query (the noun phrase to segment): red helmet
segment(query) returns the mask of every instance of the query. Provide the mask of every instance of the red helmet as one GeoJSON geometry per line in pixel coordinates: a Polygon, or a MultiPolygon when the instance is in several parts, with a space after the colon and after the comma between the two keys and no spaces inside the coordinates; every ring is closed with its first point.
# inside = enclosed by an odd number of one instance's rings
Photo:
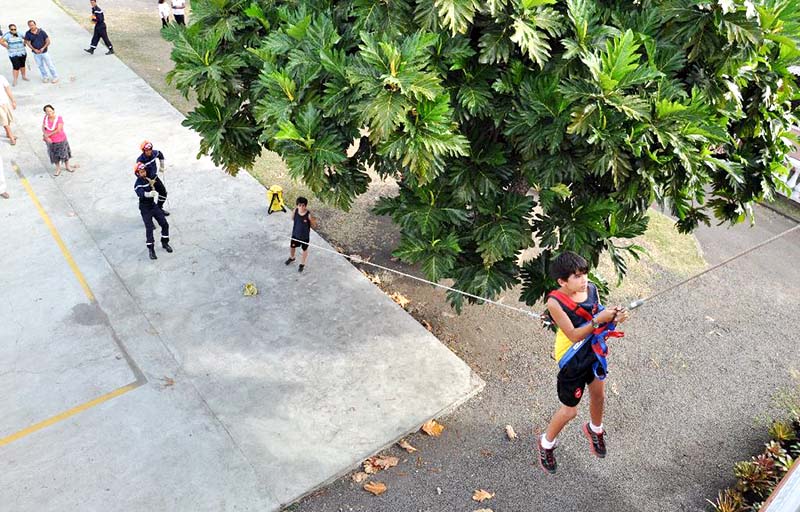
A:
{"type": "Polygon", "coordinates": [[[140,147],[142,151],[152,150],[153,148],[153,144],[150,142],[146,140],[141,143],[140,147]]]}
{"type": "Polygon", "coordinates": [[[144,164],[140,162],[137,162],[134,167],[134,175],[135,173],[138,177],[138,172],[142,170],[146,170],[146,168],[144,164]]]}

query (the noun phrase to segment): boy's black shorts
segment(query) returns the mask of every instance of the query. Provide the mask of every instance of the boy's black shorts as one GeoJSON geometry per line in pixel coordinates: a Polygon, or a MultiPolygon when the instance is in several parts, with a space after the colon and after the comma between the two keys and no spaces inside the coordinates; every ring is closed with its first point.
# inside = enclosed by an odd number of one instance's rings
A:
{"type": "Polygon", "coordinates": [[[557,378],[557,391],[560,402],[569,407],[574,407],[578,405],[585,391],[585,386],[591,383],[595,378],[592,366],[596,360],[590,345],[580,348],[578,353],[568,362],[566,366],[559,371],[557,378]]]}
{"type": "Polygon", "coordinates": [[[307,251],[309,246],[308,243],[301,242],[297,240],[292,239],[290,245],[291,248],[295,248],[300,247],[303,251],[307,251]]]}

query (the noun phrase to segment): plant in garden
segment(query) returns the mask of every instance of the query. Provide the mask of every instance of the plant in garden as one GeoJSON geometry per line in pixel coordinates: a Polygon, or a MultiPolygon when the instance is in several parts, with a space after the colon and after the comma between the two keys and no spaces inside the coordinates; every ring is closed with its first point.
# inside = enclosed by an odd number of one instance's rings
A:
{"type": "Polygon", "coordinates": [[[716,501],[707,500],[714,512],[742,512],[746,511],[744,498],[739,491],[732,489],[726,489],[723,491],[719,491],[716,501]]]}
{"type": "Polygon", "coordinates": [[[775,420],[770,427],[769,432],[770,438],[780,443],[796,440],[797,436],[790,422],[786,420],[775,420]]]}
{"type": "Polygon", "coordinates": [[[772,468],[767,468],[753,460],[737,462],[734,467],[734,475],[737,479],[737,488],[746,495],[749,493],[759,497],[764,497],[771,488],[773,481],[774,473],[772,468]]]}
{"type": "MultiPolygon", "coordinates": [[[[638,258],[643,249],[629,241],[646,230],[648,207],[655,201],[666,204],[684,233],[712,220],[742,222],[755,201],[772,196],[785,169],[798,84],[787,67],[798,62],[800,0],[639,0],[630,3],[586,0],[354,0],[346,3],[327,0],[194,0],[192,26],[166,28],[164,33],[173,43],[175,68],[167,78],[185,94],[196,93],[199,105],[184,122],[203,136],[200,150],[232,174],[251,165],[264,148],[280,153],[293,177],[300,179],[321,199],[345,209],[370,186],[370,169],[399,183],[397,196],[381,198],[375,211],[393,217],[403,235],[394,255],[420,266],[429,280],[453,279],[457,288],[489,298],[521,282],[523,299],[531,305],[553,286],[546,274],[553,252],[575,250],[596,266],[602,253],[608,253],[621,280],[630,257],[638,258]],[[538,244],[540,255],[519,264],[520,251],[538,244]],[[358,149],[348,157],[347,148],[358,138],[358,149]]],[[[450,294],[451,303],[460,308],[463,296],[450,294]]]]}

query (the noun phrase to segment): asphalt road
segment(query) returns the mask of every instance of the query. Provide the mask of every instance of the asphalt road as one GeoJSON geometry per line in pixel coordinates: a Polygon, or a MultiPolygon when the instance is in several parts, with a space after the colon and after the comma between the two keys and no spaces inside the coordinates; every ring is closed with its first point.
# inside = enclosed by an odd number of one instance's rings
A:
{"type": "MultiPolygon", "coordinates": [[[[382,496],[374,497],[346,476],[289,509],[298,512],[417,512],[473,511],[486,506],[495,512],[520,511],[702,511],[718,489],[732,484],[732,464],[755,454],[767,437],[763,418],[776,410],[772,396],[794,384],[789,372],[800,365],[800,347],[791,321],[800,315],[800,234],[795,232],[648,304],[626,325],[627,338],[613,341],[610,363],[606,422],[609,456],[603,460],[592,457],[578,427],[589,417],[584,403],[580,415],[560,436],[558,474],[548,476],[539,469],[535,455],[535,431],[543,428],[557,404],[555,393],[555,365],[548,357],[552,340],[536,326],[526,329],[515,315],[494,311],[495,321],[484,324],[483,341],[494,357],[464,356],[487,382],[484,393],[441,421],[447,427],[439,439],[417,434],[407,439],[420,450],[411,455],[395,447],[388,452],[401,458],[400,464],[374,477],[389,487],[382,496]],[[496,496],[480,505],[470,499],[475,489],[486,489],[496,496]],[[506,440],[504,425],[512,424],[520,437],[515,441],[506,440]],[[509,335],[507,324],[521,325],[509,335]],[[494,329],[504,333],[502,338],[493,335],[494,329]]],[[[704,228],[696,232],[708,263],[712,265],[794,225],[791,220],[759,207],[756,226],[704,228]]],[[[675,276],[661,274],[655,290],[675,281],[675,276]]]]}

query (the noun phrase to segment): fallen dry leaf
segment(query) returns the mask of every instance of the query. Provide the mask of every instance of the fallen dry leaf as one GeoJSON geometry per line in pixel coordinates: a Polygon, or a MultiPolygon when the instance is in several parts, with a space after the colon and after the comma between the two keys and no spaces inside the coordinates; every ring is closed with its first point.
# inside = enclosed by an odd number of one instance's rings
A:
{"type": "Polygon", "coordinates": [[[421,429],[427,434],[434,437],[439,437],[444,429],[444,426],[440,424],[435,420],[431,420],[422,425],[421,429]]]}
{"type": "Polygon", "coordinates": [[[387,486],[381,482],[369,482],[362,488],[376,496],[377,496],[383,493],[387,490],[387,486]]]}
{"type": "Polygon", "coordinates": [[[403,439],[404,440],[402,440],[398,442],[398,446],[405,450],[406,452],[411,453],[415,452],[418,450],[416,448],[412,446],[409,442],[403,439]]]}
{"type": "Polygon", "coordinates": [[[399,458],[392,456],[381,456],[375,458],[375,464],[382,468],[383,470],[396,466],[399,462],[399,458]]]}
{"type": "Polygon", "coordinates": [[[394,292],[390,297],[395,302],[403,308],[404,308],[410,303],[409,299],[398,292],[394,292]]]}
{"type": "Polygon", "coordinates": [[[159,380],[163,382],[162,386],[165,387],[170,387],[174,385],[175,383],[174,379],[165,376],[159,380]]]}
{"type": "Polygon", "coordinates": [[[376,285],[380,285],[382,282],[380,278],[375,274],[371,274],[366,272],[364,272],[364,274],[370,282],[371,282],[376,285]]]}
{"type": "Polygon", "coordinates": [[[369,478],[369,475],[365,472],[357,472],[352,475],[353,482],[360,483],[364,481],[369,478]]]}
{"type": "Polygon", "coordinates": [[[516,433],[511,425],[506,425],[505,427],[505,431],[507,436],[509,440],[516,440],[518,437],[516,433]]]}
{"type": "Polygon", "coordinates": [[[374,474],[382,470],[384,470],[397,465],[399,461],[398,457],[388,456],[374,456],[376,457],[371,457],[365,460],[363,464],[364,470],[367,474],[374,474]]]}
{"type": "Polygon", "coordinates": [[[495,494],[482,489],[480,489],[475,491],[472,497],[474,501],[482,502],[489,499],[494,498],[495,494]]]}
{"type": "Polygon", "coordinates": [[[427,320],[423,319],[422,318],[421,322],[424,327],[430,332],[434,331],[433,330],[432,326],[427,320]]]}

